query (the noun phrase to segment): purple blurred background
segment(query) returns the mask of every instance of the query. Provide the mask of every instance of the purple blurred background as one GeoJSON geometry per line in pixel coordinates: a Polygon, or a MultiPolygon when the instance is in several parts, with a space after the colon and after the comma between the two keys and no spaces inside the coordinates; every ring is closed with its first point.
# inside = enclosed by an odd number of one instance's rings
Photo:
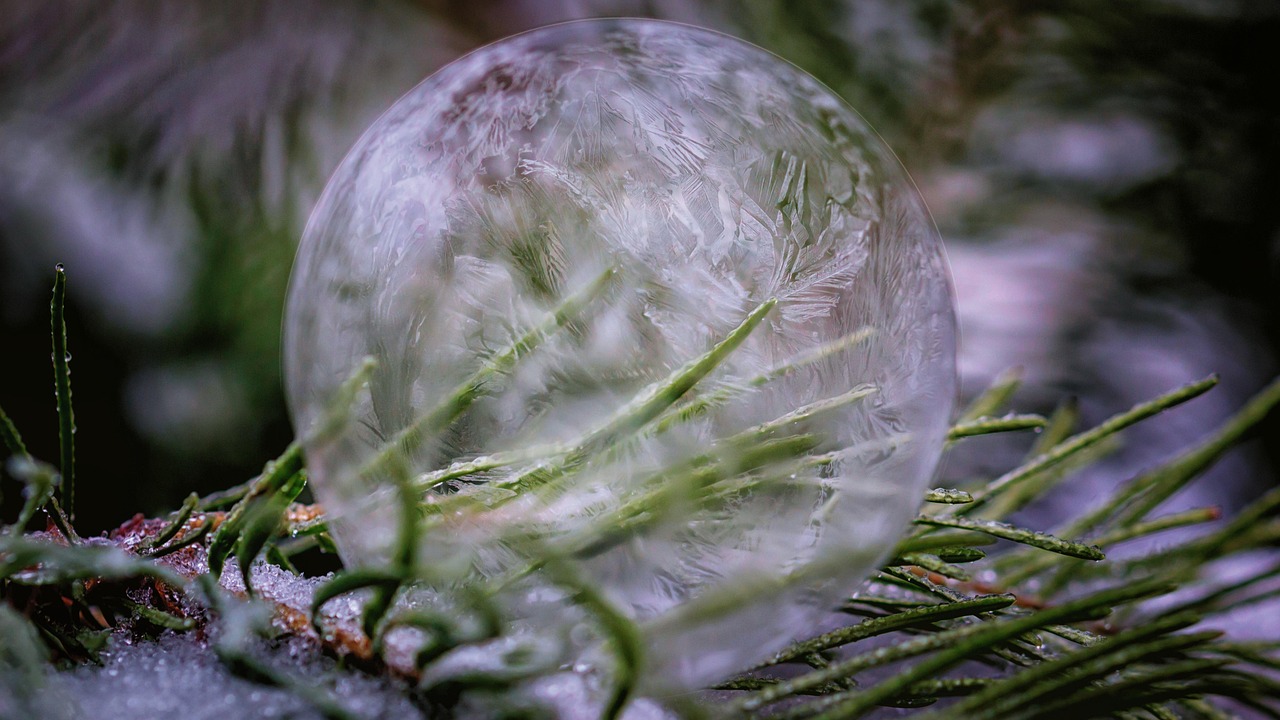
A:
{"type": "MultiPolygon", "coordinates": [[[[953,265],[963,333],[960,368],[967,398],[1011,365],[1025,368],[1017,409],[1048,413],[1066,397],[1076,397],[1086,424],[1212,371],[1222,374],[1220,389],[1129,433],[1124,448],[1062,489],[1057,500],[1075,506],[1094,499],[1103,486],[1185,446],[1210,430],[1276,373],[1280,322],[1280,121],[1272,70],[1280,54],[1280,5],[1246,0],[1054,0],[1034,4],[1003,0],[864,0],[841,2],[422,1],[0,2],[0,401],[38,456],[56,459],[55,412],[49,380],[47,303],[54,262],[68,266],[82,525],[96,531],[173,506],[188,492],[223,488],[253,474],[291,439],[278,379],[280,314],[295,241],[328,174],[366,125],[406,89],[467,50],[521,30],[573,18],[626,15],[664,18],[710,27],[756,42],[803,67],[844,95],[887,139],[916,179],[947,242],[953,265]]],[[[1275,482],[1280,432],[1273,421],[1175,504],[1221,503],[1230,510],[1275,482]]],[[[1006,470],[1028,447],[1025,437],[976,440],[954,452],[945,472],[954,479],[1006,470]]]]}

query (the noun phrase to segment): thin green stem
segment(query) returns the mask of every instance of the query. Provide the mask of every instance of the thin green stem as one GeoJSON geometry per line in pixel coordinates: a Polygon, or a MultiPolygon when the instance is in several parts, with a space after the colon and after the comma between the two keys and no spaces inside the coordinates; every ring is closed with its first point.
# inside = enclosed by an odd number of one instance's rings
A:
{"type": "Polygon", "coordinates": [[[1071,535],[1082,534],[1091,530],[1109,519],[1112,525],[1124,525],[1141,519],[1213,464],[1242,438],[1245,433],[1266,417],[1280,400],[1280,378],[1265,387],[1206,440],[1172,460],[1127,482],[1114,497],[1097,509],[1073,521],[1063,533],[1071,535]]]}
{"type": "Polygon", "coordinates": [[[810,654],[817,653],[890,632],[911,628],[1002,609],[1014,604],[1016,597],[1011,594],[982,596],[974,599],[934,606],[919,607],[889,615],[870,619],[795,644],[779,652],[756,667],[761,668],[793,661],[810,654]]]}
{"type": "Polygon", "coordinates": [[[865,653],[755,693],[733,704],[738,711],[755,711],[804,689],[813,688],[876,666],[933,653],[884,682],[834,704],[819,716],[825,718],[855,717],[883,700],[894,696],[919,681],[935,677],[947,669],[990,648],[1046,625],[1094,617],[1101,611],[1166,591],[1167,585],[1141,581],[1123,587],[1109,589],[1032,614],[991,622],[973,623],[865,653]]]}
{"type": "Polygon", "coordinates": [[[1098,547],[1062,539],[1048,534],[1017,527],[1003,522],[959,517],[950,518],[944,517],[921,516],[916,519],[916,523],[921,524],[975,531],[1067,556],[1096,561],[1104,560],[1105,556],[1098,547]]]}
{"type": "MultiPolygon", "coordinates": [[[[549,486],[580,468],[586,461],[647,424],[668,408],[716,367],[747,338],[776,304],[776,299],[769,299],[747,315],[744,321],[707,352],[673,372],[666,378],[650,385],[598,427],[588,433],[559,457],[536,465],[512,477],[486,485],[486,490],[506,491],[506,495],[494,498],[492,505],[498,505],[524,492],[549,486]]],[[[472,505],[474,501],[466,493],[452,496],[432,498],[431,511],[437,514],[446,514],[455,509],[472,505]]]]}
{"type": "Polygon", "coordinates": [[[1058,406],[1050,416],[1044,429],[1039,434],[1028,455],[1028,459],[1036,457],[1048,451],[1053,447],[1068,439],[1073,432],[1079,420],[1079,410],[1078,403],[1075,398],[1069,398],[1058,406]]]}
{"type": "Polygon", "coordinates": [[[977,630],[884,681],[867,689],[855,692],[818,715],[815,720],[839,720],[860,716],[881,702],[896,696],[917,682],[934,677],[981,651],[1046,625],[1074,620],[1165,590],[1167,586],[1161,587],[1140,583],[1133,586],[1113,589],[1032,614],[1006,620],[976,625],[977,630]]]}
{"type": "Polygon", "coordinates": [[[939,556],[923,553],[908,553],[908,554],[896,557],[889,562],[893,566],[915,566],[946,578],[962,582],[970,581],[972,576],[964,569],[942,560],[939,556]]]}
{"type": "Polygon", "coordinates": [[[1192,614],[1179,614],[1148,623],[1106,640],[1061,656],[994,683],[983,692],[976,694],[938,714],[934,720],[969,718],[973,720],[995,720],[1008,716],[1014,711],[1047,695],[1060,692],[1069,687],[1077,686],[1155,654],[1172,652],[1201,644],[1209,638],[1201,635],[1164,637],[1171,633],[1186,628],[1199,621],[1199,616],[1192,614]]]}
{"type": "Polygon", "coordinates": [[[863,328],[838,339],[797,355],[743,383],[727,382],[663,413],[652,425],[650,434],[656,435],[667,431],[676,425],[704,415],[709,411],[725,404],[749,390],[760,387],[804,367],[847,350],[861,343],[874,334],[872,328],[863,328]]]}
{"type": "Polygon", "coordinates": [[[59,427],[61,494],[69,520],[74,521],[75,513],[75,453],[74,442],[75,426],[70,379],[70,354],[68,350],[65,317],[65,294],[66,274],[62,265],[58,264],[55,269],[55,279],[51,304],[52,358],[53,362],[59,427]]]}
{"type": "Polygon", "coordinates": [[[998,478],[974,493],[974,502],[959,509],[958,514],[970,514],[982,508],[996,496],[1111,435],[1140,421],[1201,395],[1216,385],[1218,381],[1216,375],[1184,386],[1148,402],[1142,403],[1125,412],[1112,417],[1095,427],[1072,437],[1020,467],[998,478]]]}
{"type": "MultiPolygon", "coordinates": [[[[1218,508],[1198,508],[1110,530],[1094,539],[1094,543],[1101,548],[1107,547],[1172,529],[1210,522],[1221,516],[1218,508]]],[[[1076,563],[1060,567],[1056,559],[1044,557],[1009,557],[1008,561],[997,565],[1002,581],[1014,588],[1030,578],[1057,567],[1066,575],[1080,566],[1076,563]]],[[[1051,581],[1046,590],[1062,588],[1060,583],[1051,581]]]]}
{"type": "Polygon", "coordinates": [[[171,521],[158,534],[139,545],[138,550],[142,553],[163,545],[173,538],[186,524],[196,509],[199,503],[199,496],[193,493],[188,496],[171,521]]]}
{"type": "Polygon", "coordinates": [[[953,441],[969,437],[999,433],[1027,430],[1034,430],[1044,428],[1048,422],[1043,416],[1032,414],[1012,414],[1001,417],[981,417],[954,425],[948,432],[947,440],[953,441]]]}
{"type": "Polygon", "coordinates": [[[212,517],[206,517],[197,528],[189,532],[181,538],[168,545],[157,548],[145,554],[148,558],[156,559],[171,554],[199,542],[213,530],[214,524],[212,517]]]}
{"type": "Polygon", "coordinates": [[[643,664],[643,642],[635,623],[592,586],[578,577],[571,565],[553,554],[546,554],[545,567],[553,581],[574,593],[576,602],[596,618],[599,627],[607,639],[616,659],[614,686],[602,716],[602,720],[614,720],[620,716],[638,683],[643,664]]]}
{"type": "Polygon", "coordinates": [[[568,298],[546,316],[542,322],[490,357],[465,381],[458,386],[433,408],[396,434],[384,447],[358,474],[365,477],[386,471],[388,464],[412,457],[427,442],[454,422],[478,399],[486,395],[495,379],[509,373],[523,357],[527,356],[556,332],[580,316],[587,306],[609,286],[617,271],[610,268],[580,292],[568,298]]]}
{"type": "Polygon", "coordinates": [[[1012,396],[1021,385],[1023,372],[1022,367],[1015,367],[1007,370],[997,377],[990,387],[980,395],[965,409],[955,423],[961,425],[981,418],[997,414],[1008,402],[1012,396]]]}
{"type": "Polygon", "coordinates": [[[956,532],[938,532],[930,528],[922,528],[922,532],[906,538],[899,544],[895,551],[897,555],[913,552],[935,550],[939,548],[980,546],[994,544],[997,539],[985,534],[968,531],[956,532]]]}
{"type": "Polygon", "coordinates": [[[234,547],[243,530],[251,508],[258,499],[273,496],[302,471],[303,458],[301,445],[295,441],[275,460],[267,463],[262,474],[254,481],[250,490],[228,513],[214,535],[209,547],[209,569],[216,575],[220,574],[226,559],[234,547]]]}
{"type": "MultiPolygon", "coordinates": [[[[1132,540],[1179,528],[1211,522],[1221,517],[1221,510],[1215,508],[1198,508],[1116,528],[1097,537],[1094,542],[1100,547],[1106,548],[1132,540]]],[[[1068,563],[1059,567],[1056,574],[1045,583],[1040,592],[1047,595],[1053,595],[1068,585],[1075,571],[1079,569],[1079,563],[1068,563]]]]}
{"type": "Polygon", "coordinates": [[[641,428],[669,407],[718,366],[735,350],[740,346],[777,303],[777,299],[770,299],[760,305],[720,342],[700,357],[688,363],[661,381],[650,385],[624,406],[600,427],[591,432],[556,465],[546,468],[538,468],[497,484],[502,488],[520,492],[546,484],[578,467],[590,457],[619,439],[641,428]]]}
{"type": "Polygon", "coordinates": [[[27,450],[15,425],[6,413],[0,407],[0,441],[2,441],[10,456],[17,457],[24,457],[29,455],[27,450]]]}

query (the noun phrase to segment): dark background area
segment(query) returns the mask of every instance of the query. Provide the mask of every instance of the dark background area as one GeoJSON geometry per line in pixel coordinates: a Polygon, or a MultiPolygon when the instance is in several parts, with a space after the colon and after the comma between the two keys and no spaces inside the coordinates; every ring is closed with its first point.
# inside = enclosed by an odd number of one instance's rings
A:
{"type": "MultiPolygon", "coordinates": [[[[1280,7],[1274,2],[1168,0],[1023,2],[993,0],[805,2],[282,2],[0,2],[0,403],[39,458],[57,458],[47,306],[56,261],[67,265],[80,525],[95,531],[172,507],[188,492],[221,489],[253,475],[293,437],[279,383],[279,326],[294,242],[327,175],[365,126],[404,91],[459,54],[514,32],[574,17],[639,14],[708,26],[755,42],[802,66],[838,91],[886,137],[920,185],[952,253],[963,334],[960,368],[967,397],[1011,365],[1025,368],[1019,410],[1047,412],[1066,396],[1077,396],[1086,423],[1211,371],[1223,376],[1219,390],[1133,432],[1122,451],[1065,490],[1067,503],[1204,435],[1276,373],[1280,334],[1280,114],[1276,99],[1280,7]]],[[[1275,482],[1280,430],[1273,422],[1181,503],[1214,502],[1233,508],[1275,482]]],[[[950,476],[980,475],[1000,469],[1026,442],[996,440],[951,458],[950,476]]]]}

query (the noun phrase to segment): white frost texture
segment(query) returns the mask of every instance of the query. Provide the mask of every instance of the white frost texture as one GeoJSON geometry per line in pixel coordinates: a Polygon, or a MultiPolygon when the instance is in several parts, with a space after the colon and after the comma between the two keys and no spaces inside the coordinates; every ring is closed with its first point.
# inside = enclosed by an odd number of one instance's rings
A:
{"type": "Polygon", "coordinates": [[[405,523],[416,521],[413,565],[426,594],[455,609],[490,603],[506,633],[532,641],[558,663],[611,671],[610,613],[633,619],[644,642],[642,686],[651,695],[699,687],[775,652],[856,588],[902,534],[936,466],[955,394],[955,319],[946,263],[935,227],[902,166],[861,117],[812,77],[763,50],[723,35],[667,22],[621,20],[572,23],[541,29],[488,46],[446,67],[409,92],[368,130],[333,176],[308,224],[294,269],[285,328],[287,390],[316,493],[327,509],[343,559],[352,567],[404,562],[405,523]],[[366,387],[343,392],[366,356],[377,361],[366,387]]]}

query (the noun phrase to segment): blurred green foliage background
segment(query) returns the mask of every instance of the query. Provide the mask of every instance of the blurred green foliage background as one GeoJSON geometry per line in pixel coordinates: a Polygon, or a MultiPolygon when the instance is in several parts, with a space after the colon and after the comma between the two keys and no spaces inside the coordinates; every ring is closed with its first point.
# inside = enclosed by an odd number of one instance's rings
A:
{"type": "MultiPolygon", "coordinates": [[[[292,438],[278,377],[280,317],[294,245],[326,177],[364,127],[411,85],[471,48],[525,29],[573,18],[627,15],[663,18],[711,27],[755,42],[812,72],[848,99],[897,150],[930,205],[952,255],[963,331],[962,382],[972,393],[1009,365],[1024,365],[1029,382],[1020,407],[1044,411],[1064,395],[1077,395],[1086,422],[1207,372],[1223,373],[1222,389],[1160,420],[1097,472],[1113,478],[1196,438],[1275,374],[1280,321],[1280,115],[1273,69],[1280,58],[1280,4],[1261,0],[1052,0],[1032,4],[1015,0],[593,1],[551,0],[372,2],[354,0],[185,2],[0,0],[0,403],[20,426],[37,456],[56,458],[46,306],[55,261],[69,268],[71,351],[78,425],[81,525],[98,530],[175,505],[185,493],[222,488],[251,475],[292,438]]],[[[1205,496],[1185,501],[1236,504],[1274,481],[1277,429],[1268,425],[1266,439],[1220,466],[1205,496]]],[[[953,462],[949,474],[976,474],[1007,464],[1009,452],[996,443],[953,462]]]]}

